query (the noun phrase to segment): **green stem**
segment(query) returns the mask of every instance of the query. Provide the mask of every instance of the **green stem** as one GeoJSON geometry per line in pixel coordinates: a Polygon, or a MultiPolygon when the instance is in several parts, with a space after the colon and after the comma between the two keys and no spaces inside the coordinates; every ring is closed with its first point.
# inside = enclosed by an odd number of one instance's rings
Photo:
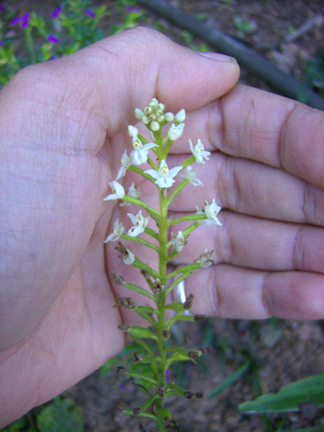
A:
{"type": "Polygon", "coordinates": [[[179,218],[173,219],[168,222],[168,226],[170,226],[179,223],[189,221],[194,221],[205,220],[207,219],[205,215],[203,214],[194,214],[190,215],[187,215],[179,218]]]}
{"type": "Polygon", "coordinates": [[[171,194],[168,200],[168,205],[170,205],[173,200],[176,196],[190,181],[187,179],[185,180],[183,180],[174,190],[171,194]]]}
{"type": "Polygon", "coordinates": [[[168,274],[167,279],[170,279],[180,274],[190,273],[201,268],[201,264],[197,263],[193,263],[193,264],[186,265],[178,268],[174,271],[168,274]]]}
{"type": "Polygon", "coordinates": [[[159,252],[159,247],[144,239],[140,237],[135,237],[125,234],[121,234],[120,237],[121,238],[125,240],[128,240],[133,242],[140,243],[155,250],[157,252],[159,252]]]}
{"type": "Polygon", "coordinates": [[[134,198],[127,195],[124,195],[123,200],[132,204],[134,204],[141,207],[146,210],[149,215],[155,220],[158,225],[159,223],[159,212],[152,207],[147,204],[143,201],[137,198],[134,198]]]}

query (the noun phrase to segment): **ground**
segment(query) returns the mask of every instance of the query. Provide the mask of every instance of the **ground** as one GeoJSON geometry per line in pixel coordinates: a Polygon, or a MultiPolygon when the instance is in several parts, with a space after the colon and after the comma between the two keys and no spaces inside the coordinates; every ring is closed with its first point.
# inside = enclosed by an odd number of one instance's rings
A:
{"type": "MultiPolygon", "coordinates": [[[[193,348],[205,344],[212,347],[211,352],[198,365],[188,364],[180,374],[185,386],[195,392],[204,391],[205,399],[177,399],[171,404],[183,432],[230,432],[275,431],[283,417],[278,415],[270,417],[271,427],[267,429],[260,416],[250,416],[239,414],[237,407],[239,403],[255,397],[258,387],[257,373],[264,392],[276,391],[283,385],[323,371],[324,359],[324,327],[322,322],[296,322],[286,321],[256,322],[225,320],[215,318],[190,329],[193,348]],[[248,360],[252,361],[254,374],[246,373],[236,384],[216,398],[208,400],[207,395],[226,377],[248,360]]],[[[267,58],[288,74],[298,79],[303,79],[306,64],[324,44],[324,6],[322,0],[296,0],[292,1],[272,0],[225,0],[221,1],[205,0],[169,0],[172,5],[181,7],[194,14],[198,14],[212,26],[242,40],[253,49],[267,58]],[[308,22],[310,28],[299,37],[293,32],[308,22]]],[[[85,418],[86,432],[126,432],[139,430],[139,419],[125,416],[119,410],[120,405],[130,408],[138,405],[139,393],[135,386],[113,371],[103,378],[96,372],[68,391],[67,395],[72,398],[82,407],[85,418]]],[[[290,414],[284,417],[284,427],[292,430],[314,425],[324,425],[323,410],[303,410],[303,412],[290,414]]],[[[10,6],[20,12],[36,8],[46,14],[58,5],[58,1],[21,0],[12,2],[10,6]]],[[[188,40],[188,36],[170,26],[167,22],[162,20],[158,23],[159,29],[183,44],[183,36],[188,40]]],[[[265,83],[243,70],[242,81],[250,85],[268,89],[265,83]]],[[[155,18],[147,11],[146,24],[151,25],[156,24],[155,18]]],[[[114,1],[106,1],[109,7],[114,8],[114,1]]],[[[202,42],[195,39],[190,42],[198,45],[202,42]]],[[[110,20],[118,21],[121,17],[113,16],[110,20]]],[[[145,427],[152,432],[153,426],[149,424],[145,427]]],[[[97,0],[96,4],[105,3],[97,0]]],[[[181,328],[184,333],[189,330],[181,328]]]]}

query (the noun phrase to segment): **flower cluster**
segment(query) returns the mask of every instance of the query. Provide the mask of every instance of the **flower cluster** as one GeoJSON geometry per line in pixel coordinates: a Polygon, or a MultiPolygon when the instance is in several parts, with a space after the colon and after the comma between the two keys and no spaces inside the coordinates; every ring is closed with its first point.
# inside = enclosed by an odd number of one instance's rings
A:
{"type": "MultiPolygon", "coordinates": [[[[120,297],[115,306],[130,309],[149,322],[150,328],[120,324],[119,328],[140,343],[141,352],[133,354],[136,364],[150,365],[151,371],[146,377],[144,371],[140,376],[145,385],[145,391],[152,396],[139,407],[124,411],[128,414],[154,418],[160,431],[165,431],[173,424],[171,412],[163,406],[168,395],[179,394],[187,398],[201,397],[201,393],[193,393],[176,386],[170,376],[172,363],[181,360],[196,362],[207,350],[187,350],[183,348],[169,348],[167,344],[171,334],[170,329],[178,320],[197,321],[204,317],[189,313],[195,297],[191,294],[177,302],[167,303],[168,294],[189,276],[199,269],[214,265],[212,258],[213,251],[206,250],[191,264],[181,266],[168,273],[169,264],[176,255],[180,253],[190,240],[190,234],[201,225],[212,226],[222,226],[218,216],[221,209],[213,198],[211,204],[205,201],[203,209],[197,206],[195,213],[174,219],[169,212],[169,207],[180,191],[188,185],[203,186],[202,181],[198,179],[192,163],[203,164],[209,160],[210,155],[199,138],[195,145],[189,139],[188,152],[192,154],[178,166],[169,167],[168,158],[171,148],[183,135],[186,117],[184,108],[177,113],[165,112],[165,105],[153,98],[143,110],[135,109],[135,116],[141,122],[141,126],[128,126],[128,133],[131,139],[133,148],[129,155],[126,150],[121,154],[120,165],[116,179],[109,183],[111,193],[104,199],[108,201],[121,200],[121,206],[130,205],[139,207],[138,211],[133,213],[120,214],[120,219],[115,220],[112,232],[107,236],[105,243],[118,241],[116,249],[121,259],[125,264],[139,268],[148,286],[148,290],[140,286],[126,281],[124,277],[114,274],[115,283],[137,292],[150,299],[155,306],[141,306],[129,297],[120,297]],[[154,208],[140,198],[139,189],[132,184],[127,193],[122,183],[124,177],[128,171],[136,173],[156,187],[159,200],[159,208],[154,208]],[[140,243],[158,254],[158,269],[152,268],[137,256],[135,250],[131,251],[121,241],[140,243]],[[157,344],[154,351],[141,339],[150,339],[157,344]],[[142,125],[149,130],[150,141],[141,135],[142,125]],[[174,229],[178,223],[189,225],[181,230],[174,229]],[[131,225],[126,231],[123,219],[131,221],[131,225]],[[165,314],[168,309],[174,311],[174,316],[170,318],[165,314]]],[[[130,371],[125,372],[129,377],[139,378],[138,372],[130,371]]]]}

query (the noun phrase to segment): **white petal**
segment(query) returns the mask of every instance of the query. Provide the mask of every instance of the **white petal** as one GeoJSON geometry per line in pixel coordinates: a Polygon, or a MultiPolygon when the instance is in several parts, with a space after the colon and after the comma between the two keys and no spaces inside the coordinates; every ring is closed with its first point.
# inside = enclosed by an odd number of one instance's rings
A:
{"type": "Polygon", "coordinates": [[[184,168],[181,166],[178,167],[175,167],[170,170],[169,171],[169,176],[174,177],[184,168]]]}
{"type": "Polygon", "coordinates": [[[128,128],[128,132],[130,136],[134,138],[135,137],[137,137],[138,133],[138,129],[135,127],[131,125],[129,125],[128,128]]]}
{"type": "Polygon", "coordinates": [[[160,179],[160,175],[158,171],[151,169],[147,170],[146,169],[145,173],[150,175],[152,177],[157,180],[159,177],[160,179]]]}
{"type": "Polygon", "coordinates": [[[135,237],[143,233],[144,232],[144,228],[140,226],[133,226],[128,232],[127,234],[130,236],[135,237]]]}

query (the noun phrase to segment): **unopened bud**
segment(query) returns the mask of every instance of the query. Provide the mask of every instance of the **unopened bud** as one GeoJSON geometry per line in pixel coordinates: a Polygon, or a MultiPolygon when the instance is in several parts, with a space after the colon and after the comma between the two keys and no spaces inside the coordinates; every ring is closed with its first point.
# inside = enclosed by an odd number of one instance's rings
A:
{"type": "Polygon", "coordinates": [[[171,112],[169,112],[164,115],[166,121],[169,122],[173,121],[174,119],[174,114],[171,112]]]}
{"type": "Polygon", "coordinates": [[[147,125],[149,122],[149,118],[145,115],[143,115],[142,119],[141,119],[143,124],[147,125]]]}
{"type": "Polygon", "coordinates": [[[148,116],[152,113],[152,109],[149,105],[148,107],[145,107],[144,110],[143,109],[145,115],[148,116]]]}
{"type": "Polygon", "coordinates": [[[155,132],[159,130],[160,128],[160,126],[158,122],[156,121],[152,121],[150,125],[151,130],[155,132]]]}
{"type": "Polygon", "coordinates": [[[144,117],[144,112],[141,110],[137,108],[135,110],[135,116],[138,120],[142,120],[143,115],[144,117]]]}
{"type": "Polygon", "coordinates": [[[184,109],[182,109],[176,114],[175,119],[175,121],[180,123],[185,121],[186,117],[186,113],[184,109]]]}
{"type": "Polygon", "coordinates": [[[129,125],[128,128],[128,132],[131,137],[137,137],[138,133],[138,129],[135,127],[131,125],[129,125]]]}

